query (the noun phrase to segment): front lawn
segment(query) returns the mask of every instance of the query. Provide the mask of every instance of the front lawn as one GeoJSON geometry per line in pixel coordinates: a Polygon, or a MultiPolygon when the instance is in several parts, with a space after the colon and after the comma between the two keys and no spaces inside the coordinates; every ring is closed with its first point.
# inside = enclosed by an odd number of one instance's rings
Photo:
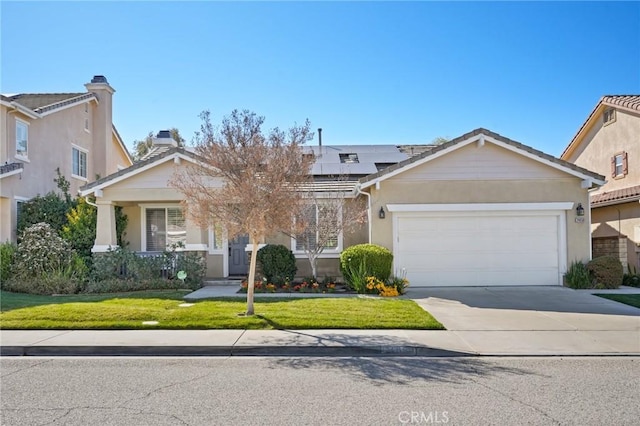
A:
{"type": "Polygon", "coordinates": [[[445,329],[442,325],[411,300],[358,298],[282,299],[258,300],[255,304],[256,316],[248,317],[238,315],[246,310],[246,301],[236,299],[195,301],[191,306],[182,307],[184,292],[174,291],[148,292],[102,295],[38,296],[0,292],[2,311],[0,315],[0,328],[5,329],[445,329]],[[158,321],[157,325],[144,325],[145,321],[158,321]]]}
{"type": "Polygon", "coordinates": [[[640,308],[640,294],[594,294],[600,297],[609,299],[635,307],[640,308]]]}

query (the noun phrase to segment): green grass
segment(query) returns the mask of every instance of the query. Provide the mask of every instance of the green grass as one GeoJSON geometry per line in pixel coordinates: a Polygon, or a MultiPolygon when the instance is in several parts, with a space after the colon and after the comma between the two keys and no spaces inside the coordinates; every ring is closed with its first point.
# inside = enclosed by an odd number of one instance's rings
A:
{"type": "Polygon", "coordinates": [[[640,308],[640,294],[596,294],[597,296],[609,299],[635,307],[640,308]]]}
{"type": "Polygon", "coordinates": [[[2,311],[0,315],[0,328],[5,329],[445,329],[442,325],[413,301],[397,299],[339,298],[262,299],[255,301],[255,316],[246,317],[241,315],[246,309],[246,301],[241,299],[220,299],[195,302],[192,307],[179,307],[185,292],[171,291],[103,295],[35,296],[0,292],[2,311]],[[143,325],[142,321],[158,321],[158,325],[143,325]]]}

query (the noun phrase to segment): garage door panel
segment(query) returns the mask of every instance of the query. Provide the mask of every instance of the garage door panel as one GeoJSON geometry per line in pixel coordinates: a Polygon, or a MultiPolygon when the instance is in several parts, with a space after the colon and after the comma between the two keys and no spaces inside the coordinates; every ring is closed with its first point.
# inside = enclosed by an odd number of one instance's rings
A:
{"type": "Polygon", "coordinates": [[[408,278],[413,286],[507,285],[557,285],[559,273],[559,216],[555,214],[545,214],[521,212],[458,212],[452,213],[442,212],[438,215],[416,215],[397,218],[397,240],[394,249],[397,269],[405,269],[408,278]]]}

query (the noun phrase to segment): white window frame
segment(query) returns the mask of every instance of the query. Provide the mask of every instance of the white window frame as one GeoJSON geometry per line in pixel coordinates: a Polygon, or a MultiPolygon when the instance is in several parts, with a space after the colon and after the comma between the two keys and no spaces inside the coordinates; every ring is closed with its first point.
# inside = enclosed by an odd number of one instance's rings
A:
{"type": "MultiPolygon", "coordinates": [[[[340,229],[337,236],[337,247],[333,248],[324,248],[320,254],[319,254],[318,258],[337,258],[343,250],[344,243],[343,238],[343,233],[340,224],[338,226],[340,229]]],[[[307,254],[305,250],[297,250],[296,238],[292,236],[291,241],[291,249],[293,253],[296,258],[307,258],[307,254]]],[[[316,210],[316,220],[319,220],[318,213],[318,204],[314,203],[316,210]]],[[[342,218],[342,211],[340,213],[340,218],[342,218]]],[[[341,206],[339,210],[343,210],[341,206]]]]}
{"type": "Polygon", "coordinates": [[[29,162],[28,156],[29,154],[29,123],[25,121],[16,118],[15,135],[15,158],[24,161],[29,162]],[[26,152],[23,154],[18,151],[18,126],[24,126],[26,133],[26,152]]]}
{"type": "Polygon", "coordinates": [[[90,131],[90,122],[88,117],[85,117],[84,122],[84,131],[88,133],[92,133],[90,131]]]}
{"type": "Polygon", "coordinates": [[[73,178],[87,182],[88,181],[88,163],[89,151],[86,149],[78,146],[72,143],[72,176],[73,178]],[[87,176],[83,176],[75,173],[74,166],[74,157],[75,153],[74,150],[78,150],[78,171],[81,172],[80,162],[81,154],[85,154],[85,171],[87,176]]]}
{"type": "MultiPolygon", "coordinates": [[[[147,252],[147,238],[146,233],[147,229],[146,224],[147,226],[146,209],[165,209],[165,222],[167,219],[166,209],[174,209],[176,208],[183,209],[180,204],[143,204],[145,205],[140,205],[141,209],[141,244],[140,251],[147,252]]],[[[178,248],[174,251],[186,251],[188,245],[185,241],[185,247],[178,248]]],[[[187,231],[187,222],[185,216],[185,231],[187,231]]],[[[169,250],[169,245],[164,248],[169,250]]],[[[183,213],[184,216],[184,210],[183,213]]]]}

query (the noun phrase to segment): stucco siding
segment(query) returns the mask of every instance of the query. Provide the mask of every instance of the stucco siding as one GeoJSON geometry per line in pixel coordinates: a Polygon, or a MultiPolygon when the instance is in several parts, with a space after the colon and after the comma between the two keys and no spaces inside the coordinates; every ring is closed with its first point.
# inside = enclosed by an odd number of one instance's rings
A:
{"type": "Polygon", "coordinates": [[[139,206],[125,206],[123,209],[123,213],[127,215],[128,221],[126,231],[125,240],[129,243],[128,248],[134,251],[143,251],[141,247],[141,234],[142,230],[141,209],[139,206]]]}
{"type": "Polygon", "coordinates": [[[640,114],[634,114],[621,110],[616,110],[616,120],[607,126],[603,125],[601,115],[587,133],[582,142],[567,160],[580,166],[604,175],[608,182],[593,194],[634,186],[640,184],[640,114]],[[623,151],[628,153],[628,174],[622,178],[613,178],[611,171],[611,157],[623,151]]]}

